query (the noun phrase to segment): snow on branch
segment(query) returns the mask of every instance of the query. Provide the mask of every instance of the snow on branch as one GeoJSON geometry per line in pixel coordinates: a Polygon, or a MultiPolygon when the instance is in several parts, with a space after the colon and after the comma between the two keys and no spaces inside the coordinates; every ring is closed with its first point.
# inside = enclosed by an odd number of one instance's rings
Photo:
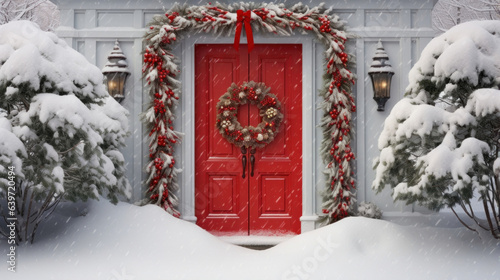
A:
{"type": "Polygon", "coordinates": [[[432,18],[433,28],[439,33],[445,32],[452,27],[458,24],[474,20],[485,20],[500,19],[500,1],[496,0],[439,0],[435,6],[432,13],[432,18]]]}
{"type": "Polygon", "coordinates": [[[52,31],[59,26],[59,11],[56,5],[48,0],[3,0],[0,4],[0,24],[4,24],[11,21],[26,20],[32,21],[38,24],[42,30],[48,31],[52,31]]]}

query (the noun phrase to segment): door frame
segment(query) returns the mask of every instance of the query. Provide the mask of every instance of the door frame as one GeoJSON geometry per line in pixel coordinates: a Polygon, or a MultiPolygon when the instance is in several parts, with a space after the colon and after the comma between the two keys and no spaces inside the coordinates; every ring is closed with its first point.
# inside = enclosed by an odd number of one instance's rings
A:
{"type": "MultiPolygon", "coordinates": [[[[256,44],[302,44],[302,214],[300,218],[301,224],[301,234],[315,229],[318,217],[316,210],[317,191],[316,186],[323,186],[322,182],[316,178],[318,147],[316,136],[317,116],[317,99],[318,95],[316,83],[316,50],[318,46],[312,35],[304,35],[285,37],[265,37],[256,33],[254,40],[256,44]]],[[[202,35],[192,35],[188,38],[183,39],[178,50],[182,63],[181,75],[182,89],[182,99],[177,119],[183,135],[181,143],[181,161],[182,171],[179,177],[180,193],[180,209],[182,219],[196,223],[195,208],[195,149],[195,102],[194,98],[195,80],[195,44],[233,44],[234,37],[215,37],[211,35],[200,34],[202,35]]],[[[246,36],[241,36],[240,44],[246,44],[246,36]]],[[[322,74],[322,65],[320,70],[322,74]]]]}

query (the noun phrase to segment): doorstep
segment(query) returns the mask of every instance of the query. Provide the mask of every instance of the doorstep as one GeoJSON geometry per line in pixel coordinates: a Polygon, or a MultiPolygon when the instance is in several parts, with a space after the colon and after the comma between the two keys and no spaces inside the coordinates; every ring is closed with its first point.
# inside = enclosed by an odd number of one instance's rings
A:
{"type": "Polygon", "coordinates": [[[216,237],[225,242],[253,249],[261,249],[259,250],[266,249],[272,247],[293,237],[298,235],[286,235],[284,236],[218,236],[216,237]]]}

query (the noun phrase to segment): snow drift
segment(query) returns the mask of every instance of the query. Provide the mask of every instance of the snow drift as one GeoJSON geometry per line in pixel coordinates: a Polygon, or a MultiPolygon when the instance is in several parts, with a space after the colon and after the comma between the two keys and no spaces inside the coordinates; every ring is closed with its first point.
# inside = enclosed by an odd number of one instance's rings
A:
{"type": "MultiPolygon", "coordinates": [[[[397,221],[400,225],[387,221],[362,218],[347,218],[334,224],[297,236],[270,249],[257,251],[225,243],[193,224],[173,217],[160,208],[152,205],[140,207],[122,203],[115,206],[104,200],[83,204],[66,204],[60,207],[48,223],[41,230],[38,242],[32,245],[24,245],[18,248],[18,266],[15,275],[5,269],[0,271],[0,279],[115,279],[190,279],[237,280],[291,279],[497,279],[500,259],[499,243],[486,236],[481,239],[478,235],[464,229],[449,216],[437,215],[402,218],[397,221]]],[[[2,241],[0,249],[4,257],[7,253],[6,243],[2,241]]]]}

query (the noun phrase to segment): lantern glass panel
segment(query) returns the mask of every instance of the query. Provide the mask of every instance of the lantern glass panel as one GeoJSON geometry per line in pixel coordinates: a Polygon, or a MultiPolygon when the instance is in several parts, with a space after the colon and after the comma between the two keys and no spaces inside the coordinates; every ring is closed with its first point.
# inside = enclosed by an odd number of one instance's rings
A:
{"type": "Polygon", "coordinates": [[[124,95],[124,86],[126,78],[128,74],[128,73],[119,73],[113,72],[115,73],[108,73],[106,74],[107,82],[107,88],[110,95],[116,99],[123,99],[124,95]]]}
{"type": "Polygon", "coordinates": [[[390,93],[391,81],[393,73],[387,72],[382,72],[378,73],[370,73],[371,78],[374,92],[374,98],[390,98],[390,93]]]}

